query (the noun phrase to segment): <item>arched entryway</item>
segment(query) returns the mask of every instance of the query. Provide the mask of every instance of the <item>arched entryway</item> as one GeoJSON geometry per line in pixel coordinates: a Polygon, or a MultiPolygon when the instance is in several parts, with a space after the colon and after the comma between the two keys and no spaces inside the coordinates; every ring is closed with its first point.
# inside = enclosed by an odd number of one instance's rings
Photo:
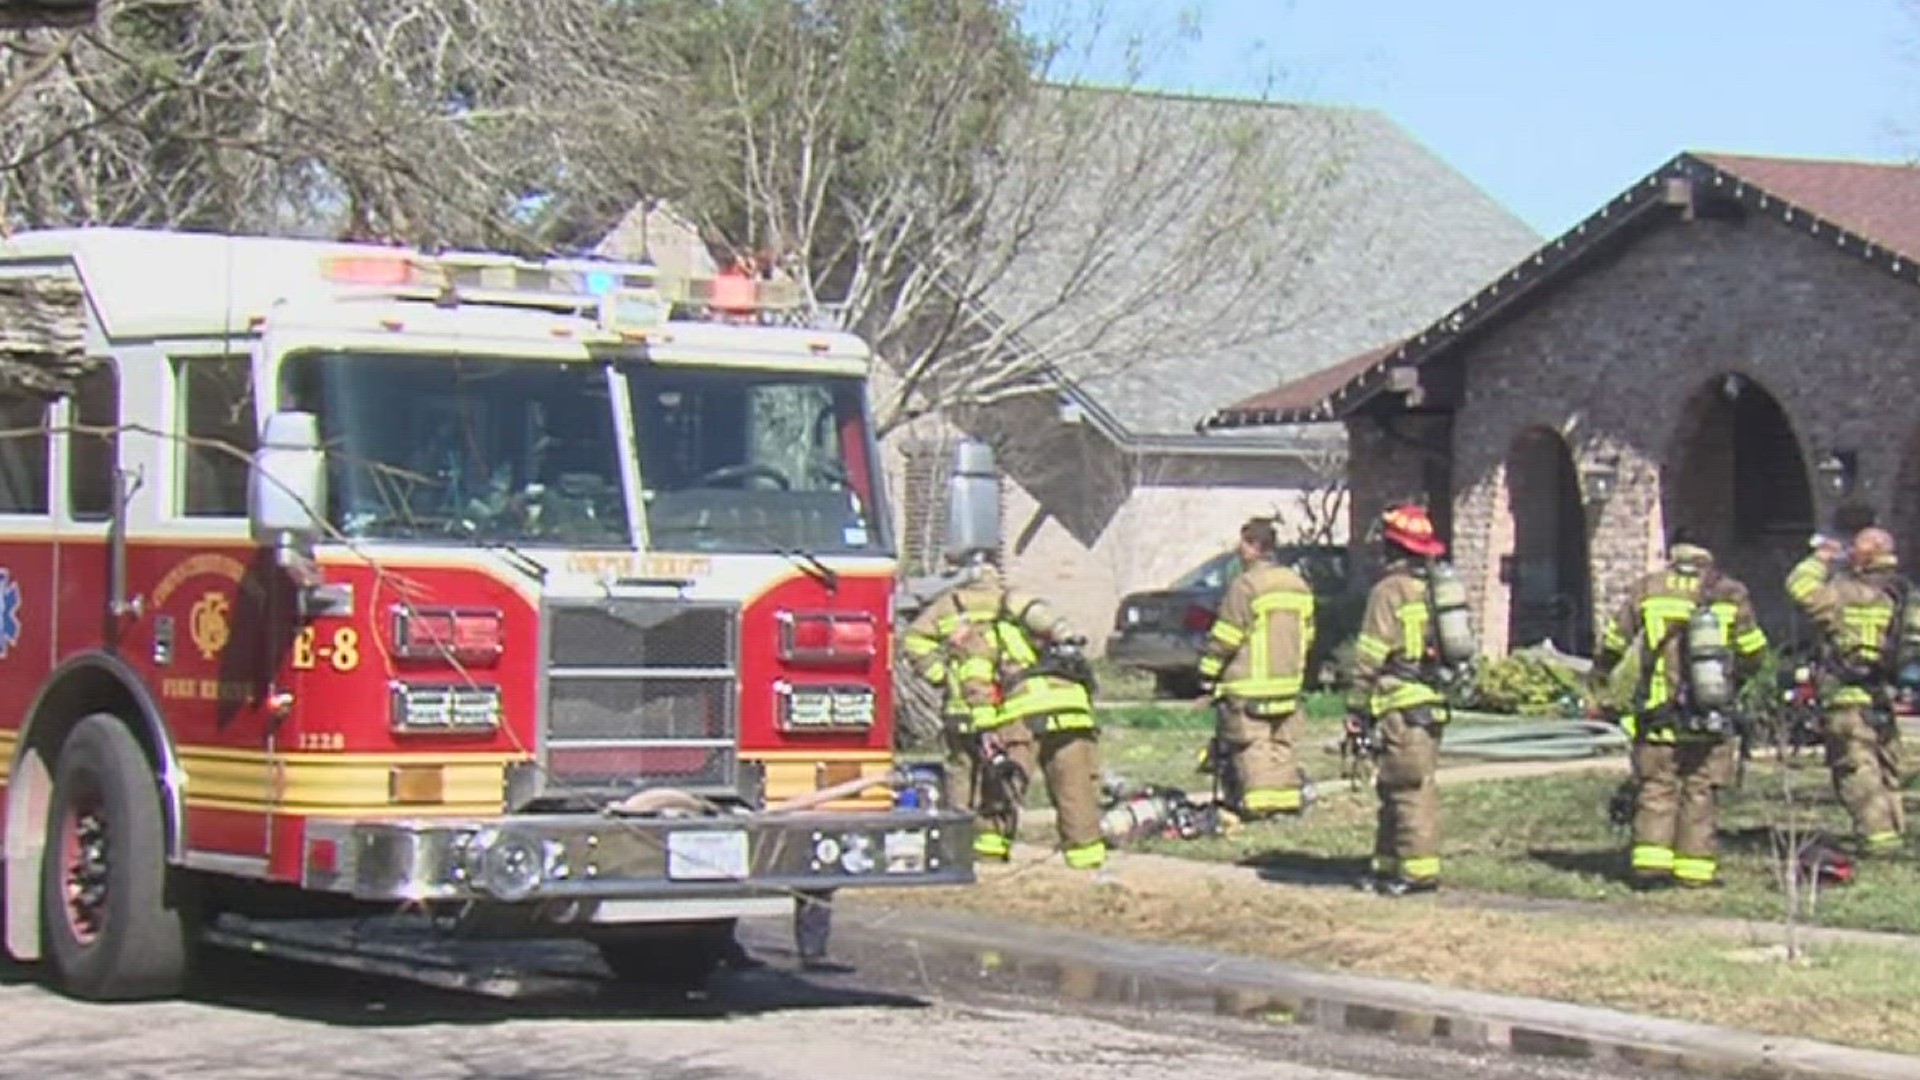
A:
{"type": "Polygon", "coordinates": [[[1513,532],[1513,551],[1502,574],[1509,591],[1507,640],[1509,649],[1524,648],[1549,639],[1561,651],[1590,655],[1593,627],[1586,519],[1571,449],[1558,431],[1536,427],[1520,434],[1510,447],[1506,467],[1508,506],[1513,532]]]}
{"type": "Polygon", "coordinates": [[[1792,640],[1800,634],[1797,616],[1784,594],[1783,577],[1804,551],[1815,524],[1815,502],[1804,451],[1790,421],[1776,397],[1757,381],[1733,372],[1714,377],[1696,391],[1684,407],[1663,472],[1662,507],[1667,528],[1686,527],[1715,552],[1719,565],[1748,586],[1761,621],[1775,640],[1792,640]]]}

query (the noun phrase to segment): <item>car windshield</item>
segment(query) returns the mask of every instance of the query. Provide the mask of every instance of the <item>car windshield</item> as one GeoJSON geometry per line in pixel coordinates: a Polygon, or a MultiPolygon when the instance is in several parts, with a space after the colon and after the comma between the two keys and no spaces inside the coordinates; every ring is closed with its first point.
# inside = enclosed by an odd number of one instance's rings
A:
{"type": "Polygon", "coordinates": [[[632,365],[627,370],[650,545],[661,550],[880,553],[888,551],[883,518],[875,503],[871,445],[860,378],[746,370],[689,369],[657,365],[632,365]]]}
{"type": "Polygon", "coordinates": [[[288,407],[317,413],[329,464],[329,522],[347,537],[549,546],[627,546],[630,542],[609,381],[604,365],[444,355],[356,354],[325,352],[293,355],[284,368],[288,407]]]}

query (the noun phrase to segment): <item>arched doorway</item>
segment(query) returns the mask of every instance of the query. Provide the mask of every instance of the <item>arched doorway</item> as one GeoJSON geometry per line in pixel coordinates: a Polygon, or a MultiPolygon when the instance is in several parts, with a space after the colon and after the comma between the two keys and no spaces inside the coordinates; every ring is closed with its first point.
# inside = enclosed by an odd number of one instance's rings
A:
{"type": "Polygon", "coordinates": [[[1548,428],[1534,428],[1520,434],[1510,447],[1507,462],[1508,507],[1513,527],[1513,552],[1502,573],[1509,590],[1507,642],[1509,649],[1528,647],[1550,639],[1558,650],[1587,656],[1592,652],[1593,626],[1586,520],[1571,450],[1562,435],[1548,428]]]}
{"type": "Polygon", "coordinates": [[[1748,586],[1760,620],[1774,641],[1789,641],[1799,637],[1799,620],[1784,592],[1784,575],[1805,552],[1807,539],[1815,527],[1815,503],[1804,451],[1782,406],[1764,386],[1741,374],[1720,374],[1696,391],[1684,408],[1662,476],[1662,503],[1667,528],[1686,527],[1715,552],[1718,565],[1748,586]]]}

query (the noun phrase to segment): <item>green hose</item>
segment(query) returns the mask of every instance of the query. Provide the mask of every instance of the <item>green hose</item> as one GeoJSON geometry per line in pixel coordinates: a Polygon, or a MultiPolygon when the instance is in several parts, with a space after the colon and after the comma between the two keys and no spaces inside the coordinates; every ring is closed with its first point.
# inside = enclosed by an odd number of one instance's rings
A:
{"type": "Polygon", "coordinates": [[[1454,720],[1447,725],[1441,745],[1441,754],[1492,760],[1564,760],[1602,756],[1626,750],[1629,744],[1626,735],[1615,725],[1603,721],[1542,719],[1526,720],[1505,719],[1476,723],[1461,721],[1461,717],[1488,715],[1456,712],[1454,720]]]}

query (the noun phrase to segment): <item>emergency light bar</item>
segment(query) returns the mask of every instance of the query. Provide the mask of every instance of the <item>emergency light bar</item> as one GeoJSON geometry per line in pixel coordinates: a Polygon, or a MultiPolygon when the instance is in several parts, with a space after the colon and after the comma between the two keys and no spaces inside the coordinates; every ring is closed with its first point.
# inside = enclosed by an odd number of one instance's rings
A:
{"type": "Polygon", "coordinates": [[[674,306],[702,309],[723,316],[752,316],[764,311],[790,311],[803,307],[804,297],[796,282],[724,274],[713,277],[681,277],[662,274],[653,264],[579,259],[529,260],[496,253],[458,252],[429,256],[411,252],[328,255],[321,259],[321,276],[326,282],[352,287],[355,294],[408,299],[528,306],[591,312],[604,330],[633,335],[666,323],[674,306]]]}

